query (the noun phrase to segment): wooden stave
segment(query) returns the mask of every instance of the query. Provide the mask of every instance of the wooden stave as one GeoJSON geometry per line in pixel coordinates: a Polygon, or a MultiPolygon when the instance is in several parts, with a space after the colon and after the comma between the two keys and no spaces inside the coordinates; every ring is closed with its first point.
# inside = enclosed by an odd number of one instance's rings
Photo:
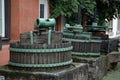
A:
{"type": "MultiPolygon", "coordinates": [[[[39,53],[35,54],[37,53],[29,53],[29,54],[25,52],[25,53],[16,52],[10,51],[10,61],[12,62],[24,64],[49,64],[53,63],[51,64],[57,63],[69,61],[71,58],[71,50],[63,52],[61,52],[57,53],[59,52],[54,53],[45,53],[39,54],[41,53],[37,54],[39,53]],[[52,57],[57,55],[56,54],[59,54],[60,59],[60,61],[59,59],[58,61],[59,58],[58,57],[52,59],[52,57]],[[35,58],[36,55],[40,57],[42,56],[43,57],[39,60],[35,58]],[[63,58],[63,54],[64,55],[67,54],[67,56],[63,59],[62,60],[61,58],[63,58]],[[50,59],[47,59],[47,61],[45,61],[46,57],[50,59]],[[51,54],[54,55],[52,56],[51,55],[51,54]],[[25,57],[20,57],[23,56],[25,57]]],[[[26,47],[26,45],[24,45],[20,44],[20,42],[13,42],[15,43],[11,43],[10,46],[11,47],[19,48],[20,47],[21,48],[31,48],[30,45],[27,45],[28,46],[26,47]],[[18,45],[19,43],[20,45],[18,45]]],[[[61,47],[70,47],[71,45],[69,42],[65,43],[67,42],[63,43],[61,44],[63,45],[58,46],[61,47]]],[[[45,46],[44,48],[42,44],[42,47],[40,45],[34,46],[36,45],[31,45],[33,49],[34,47],[38,49],[40,48],[43,48],[44,50],[45,46]]],[[[58,43],[57,45],[50,45],[46,48],[55,48],[55,47],[56,46],[60,45],[58,43]]],[[[56,47],[57,49],[59,47],[56,47]]]]}

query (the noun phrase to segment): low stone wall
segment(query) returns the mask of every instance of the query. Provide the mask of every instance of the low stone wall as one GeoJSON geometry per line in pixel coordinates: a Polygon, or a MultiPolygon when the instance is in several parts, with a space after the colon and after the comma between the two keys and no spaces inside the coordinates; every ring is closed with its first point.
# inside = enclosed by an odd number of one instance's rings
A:
{"type": "Polygon", "coordinates": [[[108,70],[113,69],[116,67],[118,62],[120,62],[120,52],[112,52],[107,55],[108,57],[108,70]]]}
{"type": "Polygon", "coordinates": [[[112,52],[107,55],[108,57],[108,61],[109,63],[120,62],[120,52],[112,52]]]}
{"type": "Polygon", "coordinates": [[[107,61],[107,56],[103,55],[102,56],[94,58],[95,57],[83,57],[73,56],[74,63],[75,62],[84,63],[88,63],[89,64],[89,68],[87,69],[89,69],[89,73],[88,80],[101,80],[103,77],[107,72],[107,63],[108,59],[107,61]]]}
{"type": "Polygon", "coordinates": [[[118,62],[120,62],[120,48],[119,50],[120,44],[119,45],[120,42],[119,37],[115,37],[117,38],[113,38],[109,39],[109,54],[107,55],[108,57],[108,70],[113,69],[116,67],[118,62]]]}
{"type": "Polygon", "coordinates": [[[73,63],[71,68],[67,68],[63,70],[51,72],[47,71],[49,72],[31,72],[12,70],[8,69],[8,67],[6,66],[1,67],[0,70],[0,76],[3,76],[1,77],[6,79],[4,80],[88,80],[88,64],[80,63],[73,63]]]}

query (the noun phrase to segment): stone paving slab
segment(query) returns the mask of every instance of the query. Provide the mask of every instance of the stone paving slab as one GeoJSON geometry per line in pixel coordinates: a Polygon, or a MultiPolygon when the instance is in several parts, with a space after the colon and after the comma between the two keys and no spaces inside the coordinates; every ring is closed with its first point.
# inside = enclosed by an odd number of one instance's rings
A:
{"type": "Polygon", "coordinates": [[[108,74],[101,80],[120,80],[120,61],[117,65],[117,67],[113,70],[109,71],[108,74]]]}
{"type": "Polygon", "coordinates": [[[108,62],[111,63],[116,62],[120,62],[120,52],[112,52],[107,55],[108,57],[108,62]]]}

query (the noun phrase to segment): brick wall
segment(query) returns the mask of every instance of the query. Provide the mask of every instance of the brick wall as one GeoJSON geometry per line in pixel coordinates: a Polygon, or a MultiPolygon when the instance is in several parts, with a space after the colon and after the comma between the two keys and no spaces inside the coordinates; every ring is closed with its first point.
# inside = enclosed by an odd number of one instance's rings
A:
{"type": "Polygon", "coordinates": [[[34,29],[34,23],[35,19],[39,16],[39,0],[11,0],[11,38],[12,42],[13,40],[17,40],[21,39],[18,37],[20,37],[20,33],[25,32],[26,32],[30,31],[34,29]]]}

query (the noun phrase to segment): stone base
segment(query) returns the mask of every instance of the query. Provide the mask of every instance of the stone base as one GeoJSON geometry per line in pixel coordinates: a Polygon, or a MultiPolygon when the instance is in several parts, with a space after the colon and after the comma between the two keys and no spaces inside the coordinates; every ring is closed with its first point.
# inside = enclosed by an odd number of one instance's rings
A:
{"type": "Polygon", "coordinates": [[[107,55],[108,57],[108,61],[109,63],[120,62],[120,52],[112,52],[107,55]]]}
{"type": "Polygon", "coordinates": [[[85,57],[73,56],[73,61],[75,62],[84,63],[88,63],[89,65],[89,73],[88,80],[101,80],[103,77],[107,72],[107,56],[103,55],[99,57],[94,58],[96,57],[85,57]]]}
{"type": "Polygon", "coordinates": [[[11,70],[6,66],[0,67],[0,76],[3,78],[5,78],[5,80],[88,80],[88,64],[80,63],[73,63],[71,67],[69,68],[67,68],[63,70],[51,72],[47,71],[49,72],[33,72],[25,71],[11,70]]]}
{"type": "Polygon", "coordinates": [[[120,52],[112,52],[107,55],[108,57],[108,70],[113,69],[116,67],[118,62],[120,62],[120,52]]]}

